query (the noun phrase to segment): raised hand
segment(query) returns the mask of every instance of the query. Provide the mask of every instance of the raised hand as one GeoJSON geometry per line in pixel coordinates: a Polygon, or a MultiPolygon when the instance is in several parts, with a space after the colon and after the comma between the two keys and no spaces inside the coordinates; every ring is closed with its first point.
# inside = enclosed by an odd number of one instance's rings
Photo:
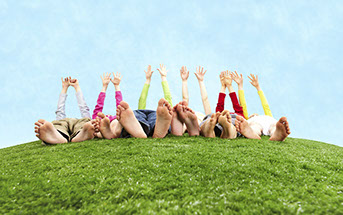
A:
{"type": "Polygon", "coordinates": [[[111,81],[114,85],[114,86],[118,86],[120,84],[122,77],[121,73],[118,73],[117,71],[116,75],[113,71],[113,80],[112,78],[110,79],[111,81]]]}
{"type": "Polygon", "coordinates": [[[250,82],[258,91],[260,88],[258,80],[258,76],[256,74],[256,76],[252,74],[249,74],[251,75],[247,77],[251,80],[250,82]]]}
{"type": "Polygon", "coordinates": [[[182,66],[180,72],[181,78],[184,82],[185,81],[188,79],[189,75],[189,71],[187,71],[187,67],[186,66],[182,66]]]}
{"type": "Polygon", "coordinates": [[[100,75],[102,82],[103,86],[108,86],[108,85],[111,80],[111,76],[110,78],[111,74],[112,73],[103,73],[103,76],[100,75]]]}
{"type": "Polygon", "coordinates": [[[224,81],[227,88],[228,87],[232,85],[232,78],[228,70],[224,71],[224,79],[225,77],[224,81]]]}
{"type": "Polygon", "coordinates": [[[207,71],[206,69],[204,73],[204,68],[200,66],[196,68],[196,73],[194,73],[196,76],[198,80],[198,81],[202,81],[204,80],[204,76],[207,71]]]}
{"type": "Polygon", "coordinates": [[[62,88],[66,89],[71,85],[69,83],[70,77],[64,78],[63,80],[63,76],[61,79],[62,83],[62,88]]]}
{"type": "MultiPolygon", "coordinates": [[[[220,77],[220,81],[223,89],[224,88],[226,87],[225,83],[225,79],[224,74],[226,72],[222,71],[219,76],[220,77]]],[[[225,92],[225,89],[224,90],[225,92]]]]}
{"type": "Polygon", "coordinates": [[[242,74],[239,75],[236,71],[234,72],[230,72],[230,74],[232,78],[237,84],[238,86],[242,86],[243,84],[243,78],[242,74]]]}
{"type": "Polygon", "coordinates": [[[80,91],[79,81],[76,79],[71,79],[71,77],[69,77],[69,85],[73,87],[75,87],[73,88],[77,91],[76,92],[80,91]]]}
{"type": "Polygon", "coordinates": [[[166,77],[167,75],[167,73],[166,66],[165,66],[162,64],[160,64],[160,70],[158,67],[157,69],[159,72],[161,76],[162,77],[166,77]]]}
{"type": "Polygon", "coordinates": [[[151,80],[152,75],[154,71],[151,70],[151,65],[148,65],[147,71],[144,70],[145,74],[146,74],[146,78],[147,80],[151,80]]]}

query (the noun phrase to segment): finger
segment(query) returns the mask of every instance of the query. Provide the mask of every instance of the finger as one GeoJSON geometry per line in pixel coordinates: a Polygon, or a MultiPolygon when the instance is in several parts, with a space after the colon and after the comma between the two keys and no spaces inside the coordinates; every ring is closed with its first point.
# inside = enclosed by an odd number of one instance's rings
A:
{"type": "Polygon", "coordinates": [[[205,75],[207,71],[208,70],[204,70],[206,71],[202,74],[205,75]]]}

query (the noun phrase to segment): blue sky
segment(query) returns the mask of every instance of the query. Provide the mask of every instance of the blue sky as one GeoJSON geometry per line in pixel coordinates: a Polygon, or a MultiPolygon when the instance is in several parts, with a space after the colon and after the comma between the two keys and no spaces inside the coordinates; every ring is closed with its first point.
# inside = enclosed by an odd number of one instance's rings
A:
{"type": "MultiPolygon", "coordinates": [[[[220,87],[218,72],[228,69],[243,73],[245,78],[244,86],[249,113],[264,113],[256,91],[250,84],[245,76],[251,73],[258,74],[261,86],[268,100],[275,119],[286,115],[289,120],[293,137],[317,140],[343,146],[343,142],[339,139],[342,129],[342,82],[343,2],[338,1],[150,1],[18,1],[0,1],[0,87],[1,91],[0,110],[2,122],[0,126],[1,138],[0,148],[36,140],[33,123],[41,118],[51,121],[55,118],[55,111],[61,87],[60,77],[71,76],[79,79],[82,90],[89,107],[93,110],[101,87],[100,75],[104,72],[121,72],[123,76],[121,87],[124,98],[133,108],[137,108],[139,96],[145,80],[144,70],[149,63],[155,69],[148,98],[147,108],[155,109],[159,98],[163,97],[159,74],[156,69],[160,63],[164,63],[169,71],[168,78],[174,104],[181,99],[181,81],[179,73],[181,65],[185,65],[194,73],[196,65],[202,65],[208,70],[205,82],[208,92],[212,110],[214,111],[220,87]]],[[[203,111],[198,84],[192,73],[188,81],[190,92],[190,106],[197,111],[203,111]]],[[[66,110],[68,117],[80,117],[75,96],[74,89],[69,89],[66,110]]],[[[104,112],[110,114],[115,112],[114,86],[110,86],[107,92],[104,112]]],[[[233,109],[227,97],[226,108],[233,109]]]]}

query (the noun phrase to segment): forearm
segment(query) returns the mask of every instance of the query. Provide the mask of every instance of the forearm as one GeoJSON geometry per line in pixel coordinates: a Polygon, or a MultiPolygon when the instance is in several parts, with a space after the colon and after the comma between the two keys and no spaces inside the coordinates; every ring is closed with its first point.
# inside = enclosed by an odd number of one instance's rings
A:
{"type": "Polygon", "coordinates": [[[183,101],[186,101],[188,105],[189,103],[189,98],[188,89],[187,80],[183,80],[182,83],[182,93],[183,101]]]}
{"type": "Polygon", "coordinates": [[[104,93],[107,91],[108,85],[103,85],[102,88],[101,92],[105,92],[104,93]]]}
{"type": "Polygon", "coordinates": [[[238,91],[239,101],[241,106],[243,109],[243,114],[246,119],[250,118],[249,117],[247,109],[247,106],[245,98],[244,91],[243,89],[239,90],[238,91]]]}
{"type": "Polygon", "coordinates": [[[76,92],[76,95],[78,104],[82,118],[91,118],[89,111],[90,110],[85,101],[83,95],[81,91],[80,90],[76,92]]]}
{"type": "Polygon", "coordinates": [[[233,85],[228,85],[230,86],[227,86],[229,93],[233,93],[234,91],[233,87],[231,86],[233,85]]]}
{"type": "Polygon", "coordinates": [[[121,91],[116,91],[115,95],[116,103],[116,107],[118,107],[118,106],[122,100],[123,100],[121,91]]]}
{"type": "Polygon", "coordinates": [[[201,94],[203,104],[205,113],[207,115],[211,113],[212,112],[210,107],[210,103],[209,102],[207,93],[205,85],[203,81],[199,81],[200,92],[201,94]]]}
{"type": "Polygon", "coordinates": [[[225,100],[226,94],[221,92],[220,91],[218,98],[218,102],[216,108],[216,112],[222,112],[224,110],[225,104],[225,100]]]}
{"type": "Polygon", "coordinates": [[[225,95],[226,86],[225,85],[223,86],[222,84],[221,88],[220,93],[224,93],[225,95]]]}
{"type": "Polygon", "coordinates": [[[68,95],[62,92],[64,91],[62,91],[59,97],[58,103],[57,106],[57,110],[55,112],[56,116],[56,120],[60,120],[66,118],[65,109],[65,103],[67,96],[68,95]]]}
{"type": "Polygon", "coordinates": [[[234,92],[233,92],[229,94],[233,107],[234,110],[236,114],[243,116],[244,116],[243,109],[239,103],[237,97],[236,93],[234,92]]]}
{"type": "Polygon", "coordinates": [[[169,87],[167,80],[164,81],[162,81],[162,86],[164,93],[164,97],[172,107],[172,98],[169,87]]]}
{"type": "Polygon", "coordinates": [[[262,92],[261,88],[258,88],[261,90],[258,90],[258,94],[260,98],[262,106],[264,110],[265,115],[273,117],[268,103],[266,97],[264,95],[263,90],[262,92]]]}
{"type": "Polygon", "coordinates": [[[151,81],[147,82],[144,84],[143,89],[140,96],[139,100],[138,109],[145,109],[146,107],[146,102],[147,98],[150,85],[150,84],[147,83],[151,83],[149,82],[151,81]]]}
{"type": "Polygon", "coordinates": [[[62,94],[67,94],[68,87],[62,87],[61,95],[62,94]]]}
{"type": "Polygon", "coordinates": [[[95,119],[96,118],[98,113],[101,112],[102,112],[104,104],[104,100],[105,100],[106,93],[102,92],[101,91],[98,97],[97,102],[97,103],[94,110],[93,109],[92,119],[95,119]]]}

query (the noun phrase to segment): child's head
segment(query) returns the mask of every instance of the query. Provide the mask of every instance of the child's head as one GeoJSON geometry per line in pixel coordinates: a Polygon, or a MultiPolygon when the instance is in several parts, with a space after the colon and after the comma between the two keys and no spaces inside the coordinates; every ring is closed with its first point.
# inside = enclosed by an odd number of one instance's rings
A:
{"type": "Polygon", "coordinates": [[[258,115],[259,114],[255,113],[251,115],[250,114],[249,119],[253,117],[258,116],[258,115]]]}

